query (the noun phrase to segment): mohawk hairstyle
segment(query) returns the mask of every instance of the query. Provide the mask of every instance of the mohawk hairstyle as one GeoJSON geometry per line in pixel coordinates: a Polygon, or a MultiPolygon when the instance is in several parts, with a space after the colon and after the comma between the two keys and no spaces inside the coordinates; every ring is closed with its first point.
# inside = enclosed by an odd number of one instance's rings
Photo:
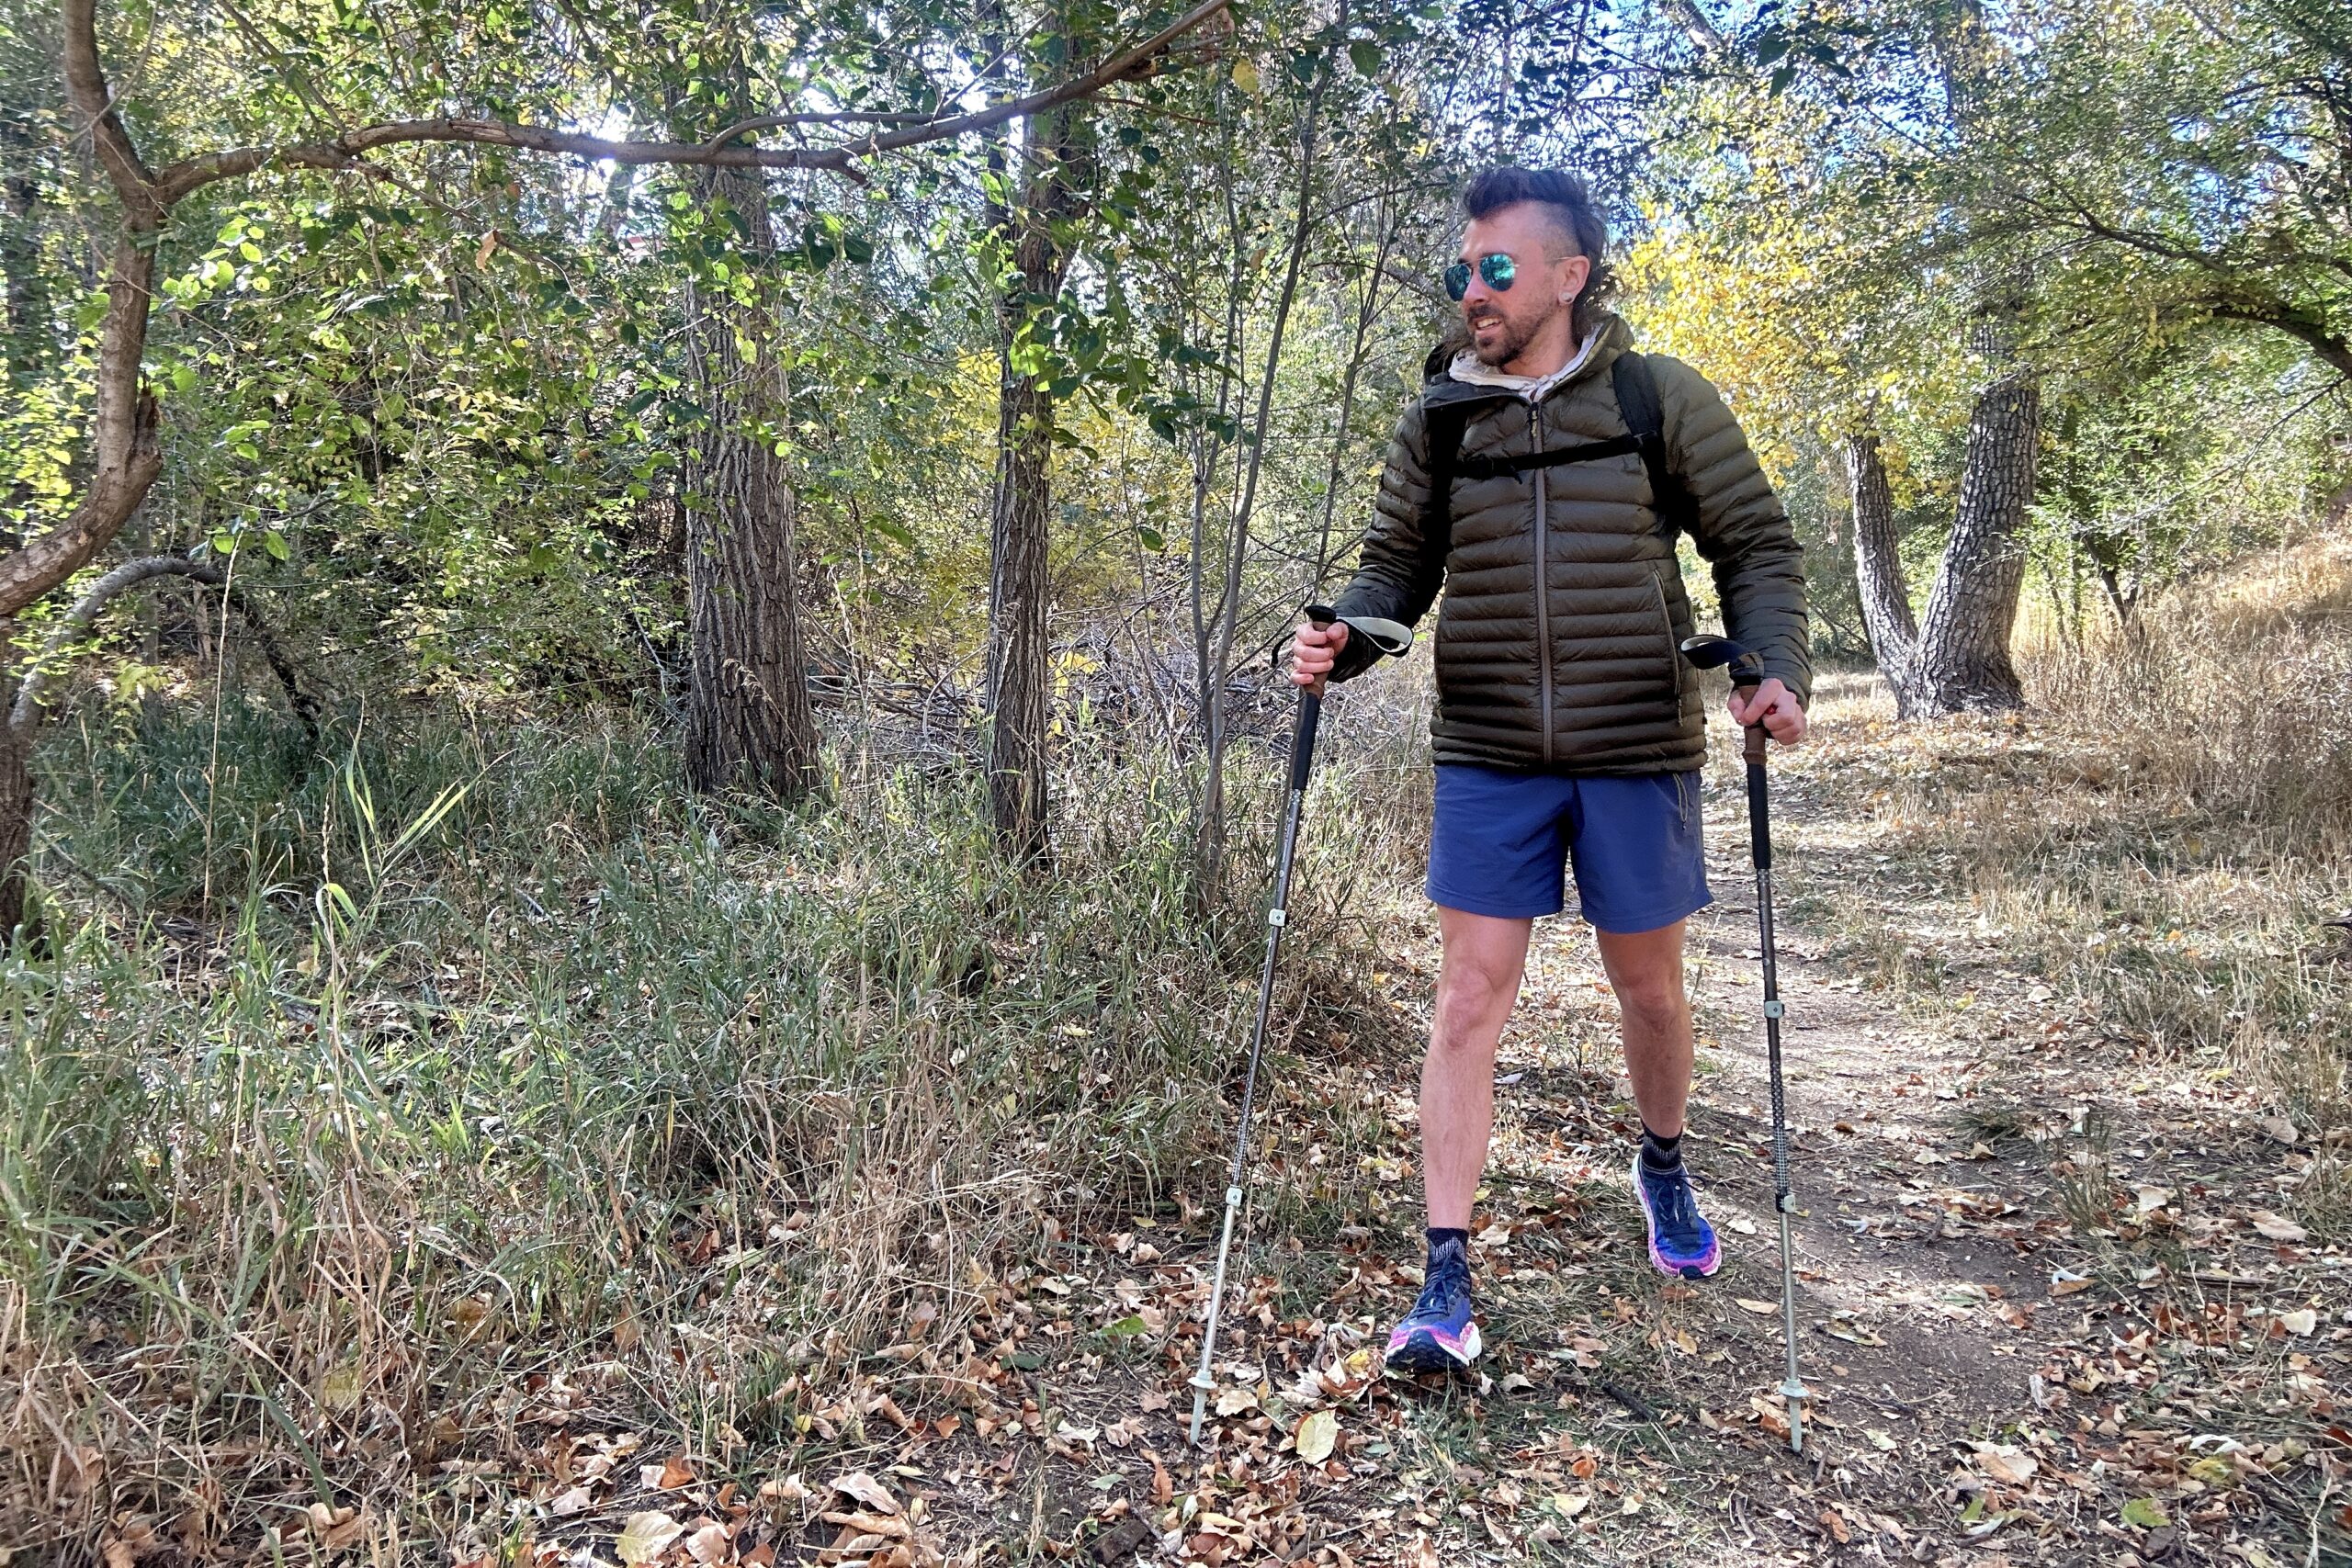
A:
{"type": "Polygon", "coordinates": [[[1469,220],[1481,220],[1507,207],[1531,202],[1542,208],[1559,242],[1558,256],[1582,254],[1594,264],[1572,307],[1572,328],[1578,344],[1589,334],[1591,313],[1615,293],[1617,279],[1606,260],[1607,223],[1583,178],[1566,171],[1502,165],[1487,168],[1473,178],[1463,196],[1463,208],[1469,220]]]}

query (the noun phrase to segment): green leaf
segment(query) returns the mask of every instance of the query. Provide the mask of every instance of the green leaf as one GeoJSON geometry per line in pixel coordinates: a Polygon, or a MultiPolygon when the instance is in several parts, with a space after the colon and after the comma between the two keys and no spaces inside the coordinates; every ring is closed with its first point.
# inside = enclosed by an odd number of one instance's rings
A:
{"type": "Polygon", "coordinates": [[[1131,1338],[1148,1333],[1148,1325],[1140,1315],[1131,1314],[1106,1325],[1102,1331],[1104,1335],[1114,1339],[1131,1338]]]}
{"type": "Polygon", "coordinates": [[[1148,525],[1138,525],[1136,528],[1138,538],[1147,549],[1157,553],[1164,550],[1166,544],[1165,536],[1148,525]]]}
{"type": "Polygon", "coordinates": [[[290,560],[290,547],[280,531],[273,528],[266,531],[263,536],[263,542],[266,552],[273,558],[280,562],[290,560]]]}
{"type": "Polygon", "coordinates": [[[2168,1523],[2168,1517],[2161,1503],[2151,1497],[2135,1497],[2126,1502],[2121,1508],[2120,1517],[2124,1524],[2143,1529],[2155,1529],[2168,1523]]]}
{"type": "Polygon", "coordinates": [[[1349,45],[1349,57],[1357,73],[1368,78],[1377,77],[1384,59],[1384,52],[1378,45],[1368,40],[1358,40],[1349,45]]]}

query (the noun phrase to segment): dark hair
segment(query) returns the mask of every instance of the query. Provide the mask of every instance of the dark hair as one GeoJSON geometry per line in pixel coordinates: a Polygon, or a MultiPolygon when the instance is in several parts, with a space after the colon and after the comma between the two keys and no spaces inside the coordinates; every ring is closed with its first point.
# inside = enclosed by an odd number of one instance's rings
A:
{"type": "Polygon", "coordinates": [[[1608,225],[1583,178],[1566,171],[1530,169],[1513,164],[1487,168],[1473,178],[1463,195],[1463,206],[1467,218],[1478,220],[1510,206],[1531,202],[1544,208],[1563,245],[1559,255],[1580,254],[1591,259],[1591,270],[1572,305],[1572,328],[1579,344],[1589,333],[1590,312],[1615,292],[1616,279],[1605,258],[1608,225]]]}

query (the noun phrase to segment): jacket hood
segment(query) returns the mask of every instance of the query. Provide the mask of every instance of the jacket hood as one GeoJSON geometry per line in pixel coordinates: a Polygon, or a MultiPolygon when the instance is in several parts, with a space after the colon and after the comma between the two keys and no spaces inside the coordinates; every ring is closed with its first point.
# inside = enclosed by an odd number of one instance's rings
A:
{"type": "MultiPolygon", "coordinates": [[[[1431,405],[1517,395],[1507,389],[1458,380],[1450,372],[1455,358],[1471,347],[1467,336],[1452,332],[1430,351],[1424,360],[1423,402],[1431,405]]],[[[1595,343],[1579,366],[1551,391],[1570,386],[1607,368],[1619,355],[1632,348],[1632,331],[1623,318],[1603,309],[1593,311],[1595,343]]]]}

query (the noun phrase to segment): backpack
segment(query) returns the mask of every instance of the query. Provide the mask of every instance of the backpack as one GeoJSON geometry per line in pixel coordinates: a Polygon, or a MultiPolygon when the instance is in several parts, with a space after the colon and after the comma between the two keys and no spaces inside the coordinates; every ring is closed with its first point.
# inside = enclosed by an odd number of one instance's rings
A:
{"type": "Polygon", "coordinates": [[[1456,477],[1492,478],[1565,464],[1639,453],[1650,477],[1661,533],[1670,541],[1695,519],[1695,500],[1672,467],[1663,434],[1662,407],[1653,368],[1642,355],[1625,350],[1612,362],[1612,384],[1628,433],[1625,436],[1513,457],[1469,457],[1460,450],[1474,403],[1451,403],[1429,413],[1427,425],[1430,446],[1430,501],[1423,518],[1424,558],[1442,570],[1451,549],[1452,483],[1456,477]]]}

